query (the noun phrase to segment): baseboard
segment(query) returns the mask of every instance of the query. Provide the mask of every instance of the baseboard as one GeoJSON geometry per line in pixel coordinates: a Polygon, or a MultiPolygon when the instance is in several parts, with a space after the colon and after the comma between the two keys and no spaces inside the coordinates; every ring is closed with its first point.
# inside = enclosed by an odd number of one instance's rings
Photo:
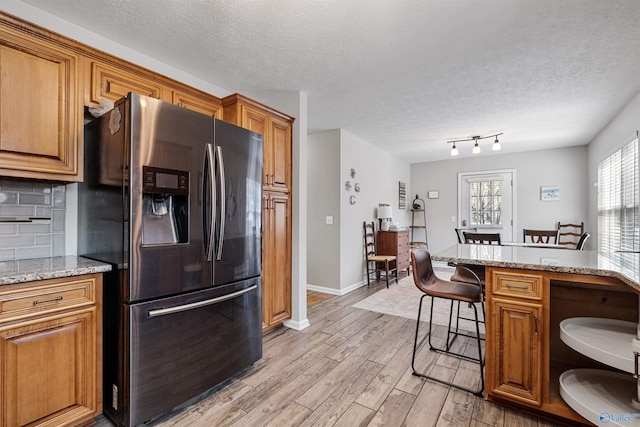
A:
{"type": "Polygon", "coordinates": [[[294,321],[290,319],[289,320],[285,320],[283,323],[284,326],[295,330],[301,330],[306,328],[310,326],[310,323],[308,319],[305,319],[301,321],[294,321]]]}
{"type": "Polygon", "coordinates": [[[340,289],[331,288],[313,285],[307,284],[307,290],[309,290],[324,293],[338,296],[342,296],[347,294],[352,291],[361,287],[366,286],[366,283],[363,281],[352,285],[346,288],[340,289]]]}

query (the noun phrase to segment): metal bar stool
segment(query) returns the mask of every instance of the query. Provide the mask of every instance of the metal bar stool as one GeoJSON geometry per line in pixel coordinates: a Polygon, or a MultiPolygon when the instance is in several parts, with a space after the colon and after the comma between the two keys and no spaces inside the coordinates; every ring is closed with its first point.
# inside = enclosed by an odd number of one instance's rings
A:
{"type": "MultiPolygon", "coordinates": [[[[428,379],[466,391],[478,396],[483,396],[485,382],[484,377],[484,358],[482,354],[482,339],[480,333],[480,322],[476,303],[483,303],[482,290],[479,278],[477,283],[456,282],[440,279],[434,274],[430,254],[426,249],[415,249],[411,254],[413,269],[414,284],[425,294],[421,296],[419,305],[412,359],[412,365],[413,375],[428,379]],[[468,388],[416,371],[416,354],[427,339],[431,350],[450,355],[479,364],[480,374],[480,386],[478,390],[468,388]],[[445,348],[437,348],[431,343],[433,314],[433,309],[435,298],[451,300],[451,309],[449,315],[449,324],[445,348]],[[463,334],[457,329],[451,330],[454,302],[463,303],[468,303],[473,307],[476,335],[463,334]],[[467,336],[475,339],[478,347],[478,358],[473,357],[451,351],[451,345],[458,336],[467,336]],[[431,305],[429,321],[429,329],[426,335],[419,340],[420,319],[424,297],[431,297],[431,305]]],[[[459,266],[458,269],[466,269],[466,267],[459,266]]],[[[469,269],[468,273],[475,275],[469,269]]]]}

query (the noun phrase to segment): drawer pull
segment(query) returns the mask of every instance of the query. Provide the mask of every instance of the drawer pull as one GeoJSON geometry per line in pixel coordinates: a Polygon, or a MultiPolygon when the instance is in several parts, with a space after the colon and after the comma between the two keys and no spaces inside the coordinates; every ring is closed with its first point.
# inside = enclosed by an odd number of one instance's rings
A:
{"type": "Polygon", "coordinates": [[[528,289],[528,286],[526,285],[519,285],[507,283],[506,286],[507,288],[518,289],[528,289]]]}
{"type": "Polygon", "coordinates": [[[63,299],[63,296],[59,296],[55,297],[41,300],[34,300],[33,303],[34,306],[40,304],[51,302],[59,301],[63,299]]]}

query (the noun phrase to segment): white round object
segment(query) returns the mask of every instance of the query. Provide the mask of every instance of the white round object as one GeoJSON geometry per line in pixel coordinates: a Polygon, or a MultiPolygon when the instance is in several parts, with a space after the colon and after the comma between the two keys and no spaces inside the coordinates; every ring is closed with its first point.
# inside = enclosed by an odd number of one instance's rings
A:
{"type": "Polygon", "coordinates": [[[562,373],[559,380],[560,384],[560,395],[569,406],[583,417],[595,425],[632,426],[640,426],[640,414],[633,403],[636,398],[636,382],[632,376],[627,374],[611,371],[595,369],[573,369],[562,373]]]}
{"type": "Polygon", "coordinates": [[[637,324],[633,322],[624,321],[613,319],[586,317],[577,317],[563,320],[560,324],[560,337],[563,342],[576,351],[592,359],[613,367],[634,374],[634,364],[633,341],[636,336],[637,324]]]}

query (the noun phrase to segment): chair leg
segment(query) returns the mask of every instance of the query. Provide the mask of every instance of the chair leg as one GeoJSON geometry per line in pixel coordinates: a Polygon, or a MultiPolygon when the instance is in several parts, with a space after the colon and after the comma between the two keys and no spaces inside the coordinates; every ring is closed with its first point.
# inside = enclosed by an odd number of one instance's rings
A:
{"type": "MultiPolygon", "coordinates": [[[[484,359],[482,353],[481,339],[477,307],[473,304],[476,328],[476,340],[478,347],[478,359],[462,354],[449,351],[449,343],[445,349],[437,348],[432,345],[431,338],[433,314],[433,309],[435,298],[431,297],[431,305],[429,323],[429,329],[426,335],[419,341],[419,331],[421,311],[422,311],[423,299],[429,295],[426,294],[421,297],[418,312],[414,342],[412,360],[412,375],[418,376],[438,382],[473,394],[482,398],[485,384],[484,375],[484,359]],[[479,364],[480,372],[480,386],[478,390],[474,390],[449,382],[431,376],[417,371],[416,366],[416,355],[420,347],[424,344],[425,340],[428,340],[430,350],[450,355],[479,364]]],[[[453,299],[450,310],[453,311],[453,299]]],[[[450,325],[451,323],[451,311],[450,313],[450,325]]]]}
{"type": "Polygon", "coordinates": [[[366,262],[367,280],[367,286],[370,287],[370,261],[367,260],[366,262]]]}
{"type": "Polygon", "coordinates": [[[389,261],[387,260],[385,261],[386,279],[386,284],[387,290],[389,287],[389,261]]]}

